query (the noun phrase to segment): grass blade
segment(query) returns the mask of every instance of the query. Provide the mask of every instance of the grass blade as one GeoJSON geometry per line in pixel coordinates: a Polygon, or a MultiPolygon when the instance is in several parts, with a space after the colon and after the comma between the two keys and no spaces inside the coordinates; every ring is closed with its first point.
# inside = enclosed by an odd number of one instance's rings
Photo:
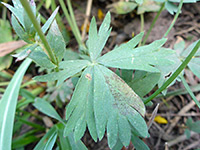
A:
{"type": "Polygon", "coordinates": [[[12,135],[13,129],[14,119],[16,108],[17,100],[21,83],[24,75],[27,69],[32,61],[31,59],[26,59],[18,69],[7,88],[1,100],[0,101],[0,150],[7,150],[11,149],[12,135]]]}

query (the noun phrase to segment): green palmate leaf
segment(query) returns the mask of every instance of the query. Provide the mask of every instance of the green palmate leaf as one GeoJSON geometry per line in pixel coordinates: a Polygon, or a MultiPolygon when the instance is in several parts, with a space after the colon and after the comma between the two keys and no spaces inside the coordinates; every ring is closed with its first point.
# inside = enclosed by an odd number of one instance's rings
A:
{"type": "MultiPolygon", "coordinates": [[[[184,3],[195,3],[200,0],[183,0],[184,3]]],[[[181,0],[168,0],[171,2],[180,3],[181,0]]]]}
{"type": "Polygon", "coordinates": [[[137,14],[142,14],[146,12],[155,12],[159,11],[160,7],[161,6],[152,0],[143,0],[143,2],[139,7],[138,5],[137,14]]]}
{"type": "Polygon", "coordinates": [[[42,28],[43,33],[47,33],[46,32],[49,28],[55,18],[57,13],[59,9],[59,7],[57,7],[52,14],[45,23],[42,27],[42,28]]]}
{"type": "MultiPolygon", "coordinates": [[[[182,63],[180,59],[179,59],[177,54],[176,53],[172,55],[168,58],[168,59],[175,62],[175,63],[172,64],[167,66],[158,65],[156,66],[160,71],[161,74],[158,82],[158,87],[161,87],[171,76],[177,69],[181,64],[182,63]]],[[[178,78],[172,82],[169,86],[173,85],[176,81],[178,78]]],[[[166,94],[167,90],[166,90],[162,92],[164,93],[162,94],[166,94]]],[[[161,48],[164,50],[165,50],[165,48],[161,48]]]]}
{"type": "Polygon", "coordinates": [[[135,0],[137,4],[138,3],[140,6],[143,2],[143,0],[135,0]]]}
{"type": "MultiPolygon", "coordinates": [[[[95,75],[99,74],[99,79],[102,78],[102,79],[97,81],[97,79],[95,80],[98,84],[94,84],[94,86],[96,85],[100,84],[99,82],[104,79],[104,82],[102,82],[104,85],[101,90],[100,93],[105,93],[102,97],[105,95],[104,100],[107,100],[104,105],[106,104],[107,106],[105,111],[110,111],[106,113],[110,115],[108,115],[108,121],[110,116],[111,118],[116,115],[115,119],[120,118],[124,116],[128,119],[131,125],[138,131],[140,135],[144,137],[148,135],[147,134],[146,125],[144,120],[142,117],[145,113],[145,109],[144,105],[142,101],[132,90],[124,81],[111,71],[108,69],[102,66],[98,66],[98,67],[95,71],[95,75]]],[[[95,114],[96,120],[98,120],[98,116],[96,116],[97,114],[100,115],[96,110],[98,109],[102,109],[103,105],[101,106],[99,105],[100,99],[104,99],[99,96],[95,96],[96,93],[94,93],[94,97],[96,97],[94,105],[95,114]],[[95,107],[96,104],[99,108],[95,107]]],[[[95,89],[96,91],[98,90],[94,87],[94,91],[95,89]]]]}
{"type": "Polygon", "coordinates": [[[193,122],[192,118],[188,118],[188,119],[186,123],[187,126],[189,130],[196,132],[196,133],[200,133],[200,121],[197,121],[193,122]]]}
{"type": "Polygon", "coordinates": [[[79,140],[75,142],[74,138],[74,134],[72,133],[71,133],[66,137],[62,136],[64,135],[64,125],[62,124],[58,124],[57,126],[59,130],[58,129],[58,133],[60,141],[61,149],[63,150],[67,149],[65,150],[87,150],[86,146],[83,144],[81,140],[79,140]]]}
{"type": "Polygon", "coordinates": [[[87,150],[86,146],[85,146],[81,140],[75,141],[73,133],[71,133],[68,137],[70,143],[72,148],[72,150],[87,150]]]}
{"type": "MultiPolygon", "coordinates": [[[[177,6],[173,3],[179,3],[182,1],[180,0],[155,0],[153,1],[165,3],[165,7],[170,14],[174,15],[174,12],[175,14],[178,10],[178,6],[177,6]]],[[[200,0],[183,0],[183,3],[195,3],[200,0]]]]}
{"type": "Polygon", "coordinates": [[[12,41],[13,37],[12,39],[12,30],[10,24],[7,20],[4,20],[0,19],[0,29],[1,37],[2,37],[4,38],[0,38],[0,43],[2,43],[12,41]]]}
{"type": "Polygon", "coordinates": [[[200,78],[200,57],[196,58],[194,58],[189,62],[188,66],[193,73],[199,78],[200,78]]]}
{"type": "Polygon", "coordinates": [[[61,32],[60,31],[58,26],[56,22],[56,20],[54,20],[47,35],[47,40],[49,43],[51,48],[55,55],[57,59],[58,63],[62,60],[64,53],[65,49],[66,51],[65,46],[65,42],[61,32]]]}
{"type": "Polygon", "coordinates": [[[130,82],[127,84],[141,97],[142,97],[149,93],[155,86],[157,84],[161,74],[159,73],[154,73],[142,71],[136,71],[134,75],[134,79],[130,82]]]}
{"type": "Polygon", "coordinates": [[[92,80],[93,74],[93,68],[91,67],[89,67],[84,70],[84,71],[76,86],[74,93],[70,102],[68,106],[67,105],[66,114],[67,124],[65,128],[65,133],[63,134],[67,135],[73,131],[76,133],[74,133],[75,141],[76,141],[80,139],[83,135],[85,131],[86,127],[86,123],[87,123],[90,133],[92,137],[96,142],[97,140],[97,136],[95,122],[94,118],[93,103],[92,86],[93,78],[92,80]]]}
{"type": "Polygon", "coordinates": [[[5,56],[1,57],[0,58],[0,71],[1,71],[5,69],[9,68],[12,62],[12,57],[8,55],[5,56]]]}
{"type": "Polygon", "coordinates": [[[32,59],[35,63],[42,67],[46,69],[52,69],[56,68],[56,65],[52,63],[48,56],[47,55],[39,45],[38,47],[37,47],[33,50],[34,51],[30,53],[28,57],[32,59]]]}
{"type": "Polygon", "coordinates": [[[75,52],[70,49],[67,49],[64,54],[64,61],[71,60],[76,60],[80,59],[79,53],[75,52]]]}
{"type": "Polygon", "coordinates": [[[39,142],[35,147],[34,150],[52,150],[57,138],[58,132],[58,130],[56,126],[53,126],[42,138],[39,142]]]}
{"type": "MultiPolygon", "coordinates": [[[[137,6],[138,5],[134,2],[120,1],[118,2],[116,2],[108,6],[109,7],[111,8],[110,11],[115,13],[118,14],[126,14],[134,10],[137,6]]],[[[138,0],[138,2],[140,1],[142,0],[138,0]]]]}
{"type": "MultiPolygon", "coordinates": [[[[200,78],[200,47],[194,57],[189,63],[188,66],[193,73],[199,78],[200,78]]],[[[199,40],[193,43],[181,53],[182,58],[183,57],[187,57],[187,56],[191,51],[199,40]]]]}
{"type": "Polygon", "coordinates": [[[19,68],[13,77],[2,98],[0,101],[0,149],[3,150],[7,150],[11,149],[11,144],[13,128],[15,112],[16,108],[17,100],[21,82],[25,72],[30,64],[31,62],[31,60],[27,58],[19,68]]]}
{"type": "Polygon", "coordinates": [[[158,65],[162,65],[165,66],[169,65],[173,63],[173,61],[168,60],[167,56],[171,56],[174,52],[170,50],[168,50],[160,49],[162,45],[166,42],[166,39],[157,40],[150,44],[146,46],[139,47],[134,49],[134,48],[141,39],[142,37],[140,33],[139,35],[134,38],[126,44],[124,44],[120,46],[112,51],[104,55],[98,59],[98,62],[108,67],[112,67],[124,69],[133,69],[146,71],[153,72],[159,72],[159,70],[154,66],[158,65]]]}
{"type": "Polygon", "coordinates": [[[141,100],[124,81],[121,80],[118,76],[108,69],[102,66],[96,65],[98,66],[92,66],[85,69],[75,89],[74,93],[70,102],[67,107],[66,114],[67,123],[65,129],[65,135],[67,135],[73,131],[74,131],[74,136],[76,140],[80,139],[83,135],[85,131],[87,125],[91,135],[96,142],[97,137],[101,140],[104,135],[106,127],[107,129],[108,142],[110,148],[114,147],[119,137],[119,139],[124,145],[128,146],[131,138],[131,129],[136,130],[139,135],[143,137],[146,137],[148,133],[147,131],[147,127],[143,118],[142,117],[145,112],[145,108],[143,103],[141,100]]]}
{"type": "Polygon", "coordinates": [[[150,150],[148,147],[141,139],[134,135],[133,134],[131,140],[133,144],[136,149],[137,150],[150,150]]]}
{"type": "Polygon", "coordinates": [[[34,103],[33,106],[38,109],[38,110],[51,117],[58,120],[59,121],[63,123],[64,123],[62,118],[60,117],[56,111],[51,105],[52,104],[50,104],[46,101],[45,100],[40,98],[36,98],[34,103]]]}
{"type": "Polygon", "coordinates": [[[86,60],[72,60],[68,61],[65,61],[61,62],[59,66],[61,70],[62,68],[63,70],[45,75],[41,76],[37,76],[33,79],[40,81],[40,82],[53,81],[58,80],[58,81],[57,85],[61,84],[64,80],[74,75],[79,72],[87,66],[90,62],[86,60]]]}
{"type": "Polygon", "coordinates": [[[105,17],[103,22],[99,29],[99,31],[97,34],[97,28],[95,18],[93,17],[90,25],[88,42],[88,47],[90,56],[92,60],[93,60],[97,59],[100,55],[102,50],[103,50],[103,46],[104,47],[109,36],[111,31],[110,25],[111,17],[109,12],[108,12],[105,17]]]}

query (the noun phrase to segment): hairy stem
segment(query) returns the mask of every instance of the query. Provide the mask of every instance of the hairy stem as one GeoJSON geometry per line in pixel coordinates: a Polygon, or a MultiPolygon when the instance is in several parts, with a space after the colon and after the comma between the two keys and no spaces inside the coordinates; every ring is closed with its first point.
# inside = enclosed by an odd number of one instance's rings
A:
{"type": "Polygon", "coordinates": [[[56,58],[45,36],[42,31],[40,26],[36,18],[33,13],[29,3],[27,0],[20,0],[20,1],[28,15],[30,19],[34,26],[34,27],[38,34],[44,46],[47,53],[47,54],[52,62],[57,65],[58,65],[56,58]]]}

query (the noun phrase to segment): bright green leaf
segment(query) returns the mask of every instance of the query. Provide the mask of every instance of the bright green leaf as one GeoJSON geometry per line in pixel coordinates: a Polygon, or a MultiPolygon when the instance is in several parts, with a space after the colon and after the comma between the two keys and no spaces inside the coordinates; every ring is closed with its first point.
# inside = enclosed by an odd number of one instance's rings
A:
{"type": "MultiPolygon", "coordinates": [[[[89,68],[86,68],[82,74],[82,75],[77,84],[71,100],[69,104],[66,109],[66,116],[67,122],[64,133],[66,136],[75,130],[75,135],[74,135],[76,139],[74,140],[78,140],[78,136],[80,138],[82,137],[80,137],[85,130],[86,129],[85,122],[95,121],[93,120],[95,119],[89,118],[95,116],[90,113],[93,113],[93,108],[91,108],[93,95],[92,93],[93,69],[92,67],[87,67],[89,68]],[[81,121],[83,124],[83,126],[81,128],[80,125],[81,121]],[[77,130],[81,130],[81,134],[78,133],[77,130]]],[[[89,129],[90,132],[95,141],[97,140],[96,137],[96,128],[94,123],[88,123],[86,124],[90,124],[89,129]]]]}
{"type": "Polygon", "coordinates": [[[52,63],[48,56],[47,55],[39,45],[38,47],[34,49],[35,50],[31,52],[28,57],[32,59],[35,63],[46,69],[52,69],[56,68],[56,65],[52,63]]]}
{"type": "MultiPolygon", "coordinates": [[[[160,40],[154,41],[154,42],[146,46],[142,46],[138,48],[133,49],[134,47],[129,46],[129,45],[129,41],[127,45],[125,44],[122,45],[108,53],[104,55],[98,59],[98,62],[108,67],[111,67],[125,69],[133,69],[146,71],[153,72],[159,72],[159,70],[153,66],[159,65],[166,66],[174,63],[167,58],[174,53],[172,50],[166,50],[160,49],[162,45],[166,42],[166,39],[162,39],[160,40]]],[[[133,38],[130,42],[135,42],[133,38]]],[[[139,41],[140,40],[136,41],[139,42],[139,41]]]]}
{"type": "MultiPolygon", "coordinates": [[[[137,6],[138,5],[134,2],[121,1],[117,1],[119,2],[116,2],[108,6],[109,7],[111,8],[110,11],[115,13],[118,14],[125,14],[129,13],[134,10],[137,6]]],[[[137,0],[140,1],[142,0],[137,0]]]]}
{"type": "Polygon", "coordinates": [[[110,34],[111,30],[110,26],[111,18],[110,13],[108,12],[105,17],[103,22],[100,27],[99,31],[97,34],[97,30],[95,18],[92,18],[91,25],[90,23],[89,36],[87,43],[88,42],[89,55],[90,53],[91,60],[95,60],[100,56],[101,52],[103,49],[110,34]]]}
{"type": "Polygon", "coordinates": [[[4,94],[0,101],[0,149],[3,150],[7,150],[11,149],[11,145],[13,129],[14,119],[17,101],[18,96],[21,82],[25,72],[32,61],[30,59],[26,59],[18,69],[14,76],[13,77],[4,94]]]}
{"type": "Polygon", "coordinates": [[[0,29],[1,37],[2,37],[4,38],[0,38],[0,43],[2,43],[12,41],[13,37],[12,39],[12,32],[10,24],[7,20],[4,20],[0,19],[0,29]]]}
{"type": "Polygon", "coordinates": [[[45,23],[42,27],[42,28],[43,33],[47,33],[46,32],[52,23],[55,18],[57,13],[59,9],[59,7],[57,7],[52,14],[45,23]]]}
{"type": "Polygon", "coordinates": [[[137,150],[150,150],[146,144],[138,137],[134,135],[132,135],[132,139],[131,140],[133,144],[136,149],[137,150]]]}
{"type": "Polygon", "coordinates": [[[160,77],[160,73],[154,73],[142,71],[139,71],[137,70],[134,75],[134,79],[130,82],[127,84],[141,97],[142,97],[149,93],[155,86],[157,84],[160,77]]]}
{"type": "Polygon", "coordinates": [[[54,72],[46,75],[40,76],[33,77],[35,78],[33,79],[41,82],[53,81],[58,80],[57,86],[58,85],[59,85],[66,79],[74,75],[79,72],[87,66],[90,62],[86,60],[71,60],[67,61],[62,61],[59,66],[61,70],[62,69],[65,69],[58,72],[54,72]]]}
{"type": "Polygon", "coordinates": [[[42,138],[39,142],[35,147],[34,150],[52,150],[57,138],[57,133],[58,135],[57,131],[58,133],[56,126],[53,126],[42,138]]]}
{"type": "Polygon", "coordinates": [[[63,123],[63,120],[62,119],[56,111],[51,105],[51,104],[43,99],[39,98],[36,98],[34,103],[33,106],[43,113],[53,118],[58,120],[59,121],[63,123]]]}
{"type": "Polygon", "coordinates": [[[59,63],[62,59],[64,54],[65,49],[66,51],[65,46],[65,42],[61,32],[60,31],[58,26],[56,22],[56,21],[55,19],[51,25],[50,29],[47,35],[47,40],[50,46],[56,57],[59,63]]]}

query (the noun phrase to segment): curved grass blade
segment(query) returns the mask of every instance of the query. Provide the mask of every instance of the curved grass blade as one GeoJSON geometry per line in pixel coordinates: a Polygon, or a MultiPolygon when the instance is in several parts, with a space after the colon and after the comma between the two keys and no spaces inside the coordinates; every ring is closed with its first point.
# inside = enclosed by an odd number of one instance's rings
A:
{"type": "Polygon", "coordinates": [[[35,150],[52,150],[53,147],[56,141],[58,133],[58,131],[56,127],[57,126],[53,126],[45,135],[36,146],[34,149],[35,150]]]}
{"type": "Polygon", "coordinates": [[[32,61],[31,59],[26,59],[18,69],[7,88],[1,100],[0,101],[0,149],[3,150],[7,150],[11,149],[12,135],[13,129],[14,119],[16,108],[17,100],[19,92],[21,81],[22,83],[22,79],[27,69],[32,61]]]}
{"type": "Polygon", "coordinates": [[[39,98],[37,98],[36,97],[35,102],[33,105],[34,107],[38,109],[38,110],[51,117],[55,119],[56,119],[64,124],[64,123],[61,117],[60,116],[52,106],[52,105],[43,99],[39,98]]]}

